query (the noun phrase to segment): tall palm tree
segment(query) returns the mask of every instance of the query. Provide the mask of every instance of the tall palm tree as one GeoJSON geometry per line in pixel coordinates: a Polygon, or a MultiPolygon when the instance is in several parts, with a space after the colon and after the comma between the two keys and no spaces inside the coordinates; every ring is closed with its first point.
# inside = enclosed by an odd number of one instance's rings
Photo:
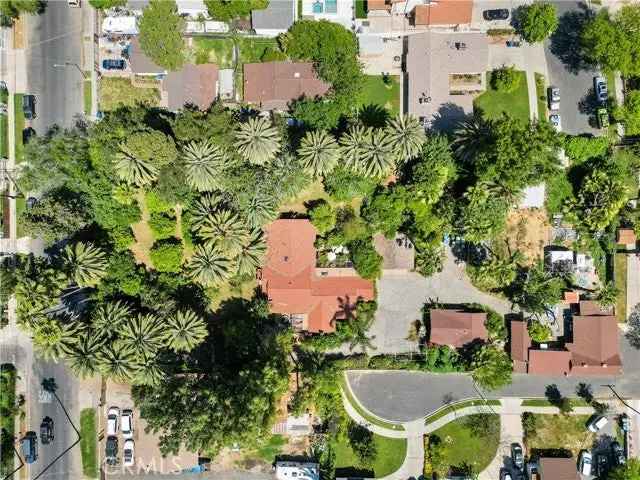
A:
{"type": "Polygon", "coordinates": [[[263,117],[253,117],[244,123],[240,124],[236,137],[235,146],[243,157],[252,164],[263,165],[272,160],[280,149],[280,145],[281,139],[278,130],[272,126],[270,121],[263,117]]]}
{"type": "Polygon", "coordinates": [[[490,124],[480,115],[474,115],[472,118],[461,123],[459,127],[454,133],[454,140],[452,144],[453,151],[459,159],[466,163],[471,163],[478,153],[482,151],[487,146],[491,132],[490,124]]]}
{"type": "Polygon", "coordinates": [[[140,186],[148,185],[158,178],[159,170],[157,166],[150,162],[137,156],[124,142],[119,145],[120,150],[116,155],[115,167],[116,173],[122,180],[129,184],[140,186]]]}
{"type": "Polygon", "coordinates": [[[237,259],[237,271],[240,276],[253,276],[255,273],[257,268],[261,265],[266,253],[266,244],[261,230],[255,229],[251,234],[250,240],[243,247],[237,259]]]}
{"type": "Polygon", "coordinates": [[[365,146],[366,155],[363,159],[360,170],[365,176],[379,178],[388,175],[392,171],[394,164],[394,154],[390,143],[387,139],[384,131],[379,129],[374,131],[370,136],[370,142],[365,146]]]}
{"type": "Polygon", "coordinates": [[[115,333],[119,331],[121,326],[129,321],[132,313],[129,306],[119,300],[101,303],[93,313],[91,319],[92,329],[99,335],[103,335],[107,337],[112,337],[115,333]]]}
{"type": "Polygon", "coordinates": [[[138,361],[133,346],[119,341],[106,344],[98,354],[98,367],[101,373],[107,377],[117,380],[124,381],[130,380],[135,374],[138,367],[138,361]]]}
{"type": "Polygon", "coordinates": [[[363,165],[367,163],[369,152],[368,146],[372,132],[372,129],[360,125],[356,125],[340,138],[341,154],[346,166],[355,171],[360,171],[363,165]]]}
{"type": "Polygon", "coordinates": [[[121,342],[125,344],[131,345],[138,358],[155,356],[157,350],[163,346],[164,327],[157,316],[151,314],[139,314],[121,327],[121,342]]]}
{"type": "Polygon", "coordinates": [[[94,332],[89,332],[85,330],[79,337],[78,341],[72,346],[68,355],[69,362],[69,366],[76,376],[83,378],[89,377],[95,374],[98,369],[99,361],[99,354],[106,343],[106,337],[94,332]]]}
{"type": "Polygon", "coordinates": [[[102,278],[106,275],[107,263],[105,252],[99,248],[89,243],[78,242],[72,246],[68,244],[65,248],[63,256],[70,278],[80,287],[91,287],[97,285],[102,278]]]}
{"type": "Polygon", "coordinates": [[[79,324],[74,321],[60,321],[56,318],[42,317],[36,324],[32,331],[33,335],[33,343],[39,355],[46,360],[57,361],[68,354],[77,340],[80,328],[79,324]]]}
{"type": "Polygon", "coordinates": [[[305,169],[317,177],[325,175],[331,172],[335,167],[339,158],[340,151],[338,143],[330,133],[320,130],[308,132],[302,140],[298,152],[301,161],[305,169]]]}
{"type": "Polygon", "coordinates": [[[421,151],[426,138],[424,127],[422,126],[417,118],[411,115],[399,115],[389,121],[385,130],[386,136],[390,144],[392,150],[397,159],[399,164],[402,164],[418,155],[421,151]]]}
{"type": "Polygon", "coordinates": [[[172,316],[168,320],[165,333],[165,339],[167,346],[176,352],[188,352],[192,350],[204,340],[208,334],[206,322],[203,319],[190,310],[178,311],[172,316]]]}
{"type": "Polygon", "coordinates": [[[196,281],[205,286],[213,286],[218,285],[229,279],[233,275],[234,266],[233,262],[223,253],[219,249],[213,242],[208,242],[203,245],[197,245],[187,267],[189,276],[196,281]]]}
{"type": "Polygon", "coordinates": [[[160,383],[167,377],[158,363],[156,356],[151,356],[149,357],[143,357],[138,359],[134,376],[135,383],[139,384],[152,386],[160,383]]]}
{"type": "Polygon", "coordinates": [[[249,200],[245,209],[245,214],[248,225],[252,228],[259,228],[272,221],[278,216],[277,205],[275,199],[263,193],[256,192],[249,200]]]}
{"type": "Polygon", "coordinates": [[[225,157],[224,151],[217,145],[208,140],[204,140],[199,142],[190,142],[184,149],[185,174],[187,181],[191,187],[199,191],[209,191],[217,189],[220,187],[219,179],[220,173],[224,165],[225,157]]]}
{"type": "Polygon", "coordinates": [[[219,210],[208,216],[204,221],[198,231],[198,235],[203,238],[209,240],[219,247],[221,251],[232,257],[236,256],[242,247],[247,241],[249,236],[249,230],[237,214],[228,210],[219,210]]]}
{"type": "Polygon", "coordinates": [[[189,210],[191,217],[191,222],[193,230],[197,232],[201,227],[206,219],[220,208],[223,201],[220,195],[210,193],[206,193],[193,202],[189,210]]]}

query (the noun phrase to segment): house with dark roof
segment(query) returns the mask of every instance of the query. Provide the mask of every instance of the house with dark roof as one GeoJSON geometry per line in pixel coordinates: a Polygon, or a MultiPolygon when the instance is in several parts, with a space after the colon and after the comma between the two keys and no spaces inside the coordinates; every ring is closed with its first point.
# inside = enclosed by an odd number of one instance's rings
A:
{"type": "Polygon", "coordinates": [[[169,72],[163,80],[162,85],[167,95],[167,106],[170,110],[175,111],[180,109],[187,105],[192,105],[197,107],[201,110],[207,110],[218,96],[218,67],[214,64],[203,64],[199,65],[185,64],[182,69],[176,72],[169,72]]]}
{"type": "Polygon", "coordinates": [[[580,480],[580,476],[576,467],[576,462],[575,458],[549,458],[543,457],[538,460],[538,471],[541,480],[580,480]]]}
{"type": "Polygon", "coordinates": [[[287,316],[295,329],[312,333],[333,332],[336,328],[336,321],[347,318],[354,310],[358,300],[373,300],[375,296],[373,282],[363,279],[351,268],[317,268],[315,242],[317,231],[310,221],[305,219],[281,219],[273,222],[266,227],[267,250],[265,266],[259,271],[259,284],[269,300],[272,312],[287,316]]]}
{"type": "Polygon", "coordinates": [[[274,37],[287,31],[294,23],[298,15],[297,9],[298,5],[297,0],[270,0],[266,9],[254,10],[251,13],[251,24],[256,34],[274,37]]]}
{"type": "Polygon", "coordinates": [[[129,54],[129,61],[131,70],[134,75],[138,75],[155,76],[165,74],[167,73],[166,69],[155,64],[142,50],[137,36],[136,36],[131,39],[128,50],[129,54]]]}
{"type": "Polygon", "coordinates": [[[485,324],[487,316],[485,312],[469,312],[461,310],[451,309],[431,309],[429,312],[430,331],[429,338],[431,343],[439,345],[447,345],[457,349],[476,340],[481,340],[486,341],[488,338],[488,334],[485,324]]]}

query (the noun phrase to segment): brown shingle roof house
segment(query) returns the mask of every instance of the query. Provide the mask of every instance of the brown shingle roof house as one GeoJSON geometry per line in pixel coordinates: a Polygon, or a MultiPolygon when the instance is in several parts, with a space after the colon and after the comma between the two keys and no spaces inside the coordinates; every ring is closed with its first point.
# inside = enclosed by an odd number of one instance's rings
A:
{"type": "Polygon", "coordinates": [[[430,309],[430,342],[439,345],[448,345],[458,349],[476,339],[484,340],[488,340],[488,334],[485,326],[486,314],[482,312],[476,313],[450,309],[430,309]]]}
{"type": "Polygon", "coordinates": [[[168,108],[173,111],[183,108],[185,104],[189,104],[197,106],[200,110],[207,110],[211,105],[217,96],[218,68],[216,64],[204,64],[198,65],[186,64],[179,72],[170,72],[163,81],[163,87],[167,92],[168,108]]]}
{"type": "MultiPolygon", "coordinates": [[[[316,271],[316,250],[314,244],[317,232],[315,228],[307,219],[281,219],[273,222],[266,227],[267,247],[266,265],[260,271],[260,286],[269,299],[272,312],[290,316],[293,324],[303,330],[315,333],[336,331],[335,321],[344,318],[346,312],[353,308],[358,300],[373,300],[375,296],[373,282],[361,278],[353,271],[340,268],[340,275],[332,276],[321,276],[316,271]]],[[[329,269],[321,269],[326,273],[329,269]]]]}
{"type": "Polygon", "coordinates": [[[473,0],[438,0],[425,4],[415,6],[413,13],[413,21],[416,26],[433,26],[438,25],[443,26],[452,25],[467,24],[471,23],[473,4],[473,0]]]}
{"type": "Polygon", "coordinates": [[[571,352],[564,350],[530,349],[529,354],[528,373],[531,374],[557,376],[569,374],[571,369],[571,352]]]}
{"type": "Polygon", "coordinates": [[[282,62],[244,63],[244,101],[255,105],[264,110],[285,110],[290,102],[303,96],[309,98],[325,95],[331,86],[319,79],[316,74],[312,63],[306,63],[281,61],[282,62]]]}
{"type": "Polygon", "coordinates": [[[580,476],[577,470],[575,458],[539,458],[539,472],[541,480],[580,480],[580,476]]]}
{"type": "Polygon", "coordinates": [[[612,315],[593,315],[589,316],[577,315],[573,317],[573,342],[565,344],[572,354],[572,375],[615,375],[622,373],[622,363],[619,349],[618,328],[616,317],[612,315]]]}
{"type": "Polygon", "coordinates": [[[529,357],[529,349],[532,343],[527,328],[527,322],[520,320],[515,320],[510,323],[511,331],[511,356],[513,363],[514,372],[519,373],[527,373],[527,369],[529,357]]]}

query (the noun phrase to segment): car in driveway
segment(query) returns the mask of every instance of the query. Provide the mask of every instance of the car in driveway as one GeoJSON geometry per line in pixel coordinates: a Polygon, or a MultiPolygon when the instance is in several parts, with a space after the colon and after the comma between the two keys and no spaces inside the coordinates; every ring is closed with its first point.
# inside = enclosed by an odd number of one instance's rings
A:
{"type": "Polygon", "coordinates": [[[125,409],[122,411],[121,422],[121,428],[122,434],[125,439],[133,437],[133,413],[131,409],[125,409]]]}
{"type": "Polygon", "coordinates": [[[121,59],[107,59],[103,60],[102,65],[103,70],[124,70],[126,66],[126,64],[125,60],[121,59]]]}
{"type": "Polygon", "coordinates": [[[25,94],[22,98],[22,104],[23,114],[26,120],[31,120],[35,118],[36,114],[35,109],[36,99],[35,95],[25,94]]]}
{"type": "Polygon", "coordinates": [[[510,13],[508,9],[490,9],[483,11],[483,17],[486,21],[507,20],[509,17],[510,13]]]}
{"type": "Polygon", "coordinates": [[[549,110],[556,111],[554,110],[559,110],[560,106],[560,88],[553,86],[549,86],[547,94],[549,110]]]}
{"type": "Polygon", "coordinates": [[[134,459],[135,450],[134,449],[134,442],[131,438],[124,441],[123,448],[123,465],[128,467],[133,466],[135,462],[134,459]]]}
{"type": "Polygon", "coordinates": [[[597,432],[603,428],[608,422],[608,420],[603,416],[596,416],[588,423],[587,428],[592,432],[597,432]]]}
{"type": "Polygon", "coordinates": [[[612,461],[612,466],[618,466],[626,464],[626,458],[624,450],[620,444],[616,441],[611,443],[612,461]]]}
{"type": "Polygon", "coordinates": [[[549,121],[552,125],[556,131],[560,132],[562,130],[561,119],[561,118],[560,114],[553,114],[549,116],[549,121]]]}
{"type": "Polygon", "coordinates": [[[608,97],[608,88],[605,77],[598,76],[594,78],[594,89],[597,100],[602,104],[606,104],[608,97]]]}
{"type": "Polygon", "coordinates": [[[114,465],[117,463],[118,445],[118,438],[113,435],[107,437],[105,447],[105,460],[108,465],[114,465]]]}
{"type": "Polygon", "coordinates": [[[605,478],[608,471],[609,467],[608,455],[604,453],[601,453],[596,456],[596,469],[595,473],[598,477],[605,478]]]}
{"type": "Polygon", "coordinates": [[[517,443],[512,443],[511,446],[511,457],[512,461],[516,468],[522,470],[524,466],[524,460],[522,447],[517,443]]]}
{"type": "Polygon", "coordinates": [[[32,431],[28,431],[25,435],[21,440],[20,443],[22,454],[24,458],[24,462],[28,464],[34,463],[38,457],[38,445],[37,436],[36,432],[32,431]]]}
{"type": "Polygon", "coordinates": [[[40,428],[40,436],[42,444],[48,444],[54,440],[54,422],[50,417],[46,416],[41,423],[40,428]]]}
{"type": "Polygon", "coordinates": [[[107,415],[107,435],[116,435],[118,431],[118,425],[120,413],[120,408],[111,406],[109,409],[107,415]]]}
{"type": "Polygon", "coordinates": [[[585,476],[590,476],[592,469],[592,454],[584,449],[580,455],[578,469],[581,474],[585,476]]]}

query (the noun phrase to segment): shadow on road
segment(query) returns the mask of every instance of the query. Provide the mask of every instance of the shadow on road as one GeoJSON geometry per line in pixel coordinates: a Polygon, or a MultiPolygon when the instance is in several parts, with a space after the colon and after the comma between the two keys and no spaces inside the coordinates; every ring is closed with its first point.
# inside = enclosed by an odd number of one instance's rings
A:
{"type": "Polygon", "coordinates": [[[559,18],[559,25],[556,31],[550,38],[550,51],[561,60],[569,72],[576,74],[582,70],[588,70],[593,67],[585,57],[581,47],[580,36],[586,22],[590,18],[591,14],[587,8],[583,6],[581,11],[568,11],[559,18]]]}

